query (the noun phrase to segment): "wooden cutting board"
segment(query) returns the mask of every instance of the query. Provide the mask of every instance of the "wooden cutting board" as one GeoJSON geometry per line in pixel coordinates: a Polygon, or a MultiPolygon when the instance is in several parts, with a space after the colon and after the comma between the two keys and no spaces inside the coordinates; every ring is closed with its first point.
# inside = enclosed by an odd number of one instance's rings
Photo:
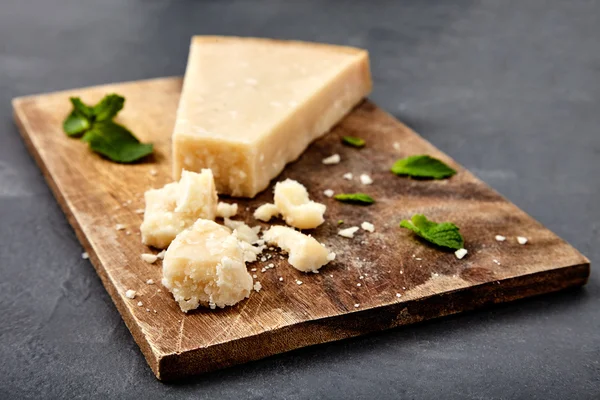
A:
{"type": "MultiPolygon", "coordinates": [[[[273,258],[251,265],[264,289],[232,308],[212,311],[203,309],[187,314],[182,313],[168,292],[160,285],[162,265],[142,262],[140,254],[153,251],[140,243],[139,226],[142,220],[143,194],[146,189],[160,187],[170,181],[170,139],[181,87],[181,78],[167,78],[109,85],[14,99],[14,115],[23,137],[104,284],[156,376],[162,380],[171,380],[240,363],[306,346],[341,339],[498,303],[585,284],[589,274],[589,260],[400,122],[366,100],[329,133],[316,142],[275,180],[293,178],[307,185],[312,198],[327,205],[326,222],[312,233],[339,255],[318,274],[304,274],[290,267],[277,251],[267,251],[273,258]],[[64,136],[61,123],[70,110],[69,96],[79,96],[92,104],[111,91],[124,95],[127,103],[118,118],[143,141],[155,143],[156,154],[148,161],[130,166],[111,163],[88,151],[86,143],[64,136]],[[462,260],[424,244],[410,232],[397,226],[400,220],[420,212],[437,221],[453,221],[461,228],[469,254],[462,260]],[[458,176],[443,181],[419,181],[393,176],[388,169],[397,158],[423,153],[438,157],[459,170],[458,176]],[[368,208],[338,203],[322,194],[328,187],[336,192],[366,191],[378,201],[368,208]],[[338,220],[344,220],[343,227],[357,226],[366,220],[376,226],[374,234],[360,230],[353,239],[337,236],[338,220]],[[361,150],[343,146],[339,139],[346,134],[366,138],[367,146],[361,150]],[[339,165],[322,165],[322,158],[338,152],[343,159],[339,165]],[[366,187],[357,180],[360,173],[369,173],[375,184],[366,187]],[[138,291],[135,300],[124,297],[127,289],[138,291]],[[516,235],[530,238],[526,245],[517,244],[516,235]],[[351,171],[355,178],[350,182],[341,176],[351,171]],[[277,267],[260,272],[267,263],[274,263],[277,267]],[[495,241],[496,234],[507,236],[504,242],[495,241]],[[115,224],[126,224],[125,230],[115,230],[115,224]]],[[[252,213],[257,206],[273,200],[271,188],[251,200],[225,199],[240,204],[241,218],[255,226],[252,213]]]]}

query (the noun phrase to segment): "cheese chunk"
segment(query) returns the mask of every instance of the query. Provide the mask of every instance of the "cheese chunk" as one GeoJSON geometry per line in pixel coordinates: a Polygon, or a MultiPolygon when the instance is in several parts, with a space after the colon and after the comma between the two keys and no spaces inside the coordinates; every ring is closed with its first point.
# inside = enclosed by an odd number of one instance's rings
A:
{"type": "Polygon", "coordinates": [[[275,186],[274,193],[274,203],[288,225],[301,229],[310,229],[315,228],[324,222],[323,214],[326,210],[326,206],[322,204],[309,200],[308,192],[304,186],[295,180],[288,179],[282,182],[278,182],[275,186]]]}
{"type": "Polygon", "coordinates": [[[297,159],[312,141],[326,133],[371,91],[372,85],[367,51],[355,48],[304,42],[232,37],[196,36],[192,40],[173,136],[173,176],[178,179],[182,170],[198,171],[205,167],[213,170],[218,192],[235,196],[252,197],[267,187],[271,179],[278,175],[287,163],[297,159]]]}
{"type": "Polygon", "coordinates": [[[288,253],[288,262],[295,268],[304,272],[316,271],[324,265],[335,259],[335,253],[328,251],[324,246],[311,236],[307,235],[288,227],[282,226],[272,226],[269,230],[264,233],[264,240],[269,243],[277,246],[288,253]]]}
{"type": "Polygon", "coordinates": [[[219,307],[231,306],[248,297],[253,287],[253,279],[246,269],[242,250],[236,237],[226,228],[212,221],[200,219],[191,228],[179,234],[171,244],[166,252],[163,263],[163,271],[162,284],[170,290],[182,311],[186,312],[194,309],[201,305],[212,308],[219,307]]]}
{"type": "Polygon", "coordinates": [[[238,210],[238,206],[236,203],[232,204],[224,203],[225,202],[220,202],[217,204],[217,208],[216,213],[218,217],[225,218],[230,218],[236,215],[238,210]]]}
{"type": "Polygon", "coordinates": [[[183,171],[180,181],[167,184],[162,189],[152,189],[145,192],[146,207],[143,221],[140,228],[143,243],[157,248],[166,248],[179,233],[190,226],[199,218],[214,220],[216,215],[217,203],[218,199],[211,170],[206,169],[198,173],[183,171]]]}
{"type": "Polygon", "coordinates": [[[265,203],[257,208],[254,213],[255,218],[262,221],[267,222],[275,216],[279,215],[279,211],[275,205],[270,203],[265,203]]]}

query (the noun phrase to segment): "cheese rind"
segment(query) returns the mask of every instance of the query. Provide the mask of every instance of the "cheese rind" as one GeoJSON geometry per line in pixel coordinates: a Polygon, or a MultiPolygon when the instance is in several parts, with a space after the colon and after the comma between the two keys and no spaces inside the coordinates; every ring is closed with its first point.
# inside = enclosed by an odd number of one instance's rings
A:
{"type": "Polygon", "coordinates": [[[178,179],[182,170],[198,171],[203,168],[211,168],[214,174],[218,192],[236,196],[251,197],[267,187],[271,179],[280,173],[287,163],[299,157],[310,143],[328,131],[370,92],[372,86],[369,68],[368,53],[364,50],[354,48],[293,41],[230,37],[199,37],[193,37],[173,137],[173,176],[178,179]]]}
{"type": "Polygon", "coordinates": [[[199,173],[184,171],[180,182],[170,183],[159,189],[152,189],[144,192],[146,207],[143,221],[140,227],[143,243],[157,248],[166,248],[179,233],[193,224],[198,218],[215,219],[218,199],[211,170],[203,170],[199,173]]]}
{"type": "Polygon", "coordinates": [[[311,236],[307,235],[288,227],[282,226],[272,226],[263,236],[264,240],[270,244],[278,246],[289,254],[288,261],[294,268],[304,272],[316,271],[331,261],[335,259],[335,253],[328,251],[324,246],[311,236]]]}
{"type": "Polygon", "coordinates": [[[166,252],[163,263],[163,273],[162,284],[170,290],[182,311],[187,312],[196,308],[200,305],[212,308],[219,307],[231,306],[248,297],[253,287],[253,279],[247,271],[244,260],[243,251],[239,244],[238,239],[226,228],[212,221],[199,219],[191,228],[180,233],[171,244],[166,252]]]}
{"type": "Polygon", "coordinates": [[[309,200],[308,192],[305,186],[292,179],[288,179],[282,182],[278,182],[275,186],[274,193],[274,203],[288,225],[301,229],[309,229],[316,228],[324,222],[323,216],[326,210],[326,205],[309,200]]]}

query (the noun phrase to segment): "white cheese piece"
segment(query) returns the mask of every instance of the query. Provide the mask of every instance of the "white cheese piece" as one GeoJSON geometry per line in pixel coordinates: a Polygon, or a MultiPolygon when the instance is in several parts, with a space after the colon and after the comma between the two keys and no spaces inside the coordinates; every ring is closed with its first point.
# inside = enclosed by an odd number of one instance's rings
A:
{"type": "Polygon", "coordinates": [[[322,162],[322,163],[326,165],[330,165],[339,164],[341,160],[341,158],[339,154],[334,154],[330,156],[323,159],[322,162]]]}
{"type": "Polygon", "coordinates": [[[255,218],[262,221],[267,222],[275,216],[279,215],[279,211],[275,205],[270,203],[265,203],[257,208],[254,213],[255,218]]]}
{"type": "Polygon", "coordinates": [[[252,197],[267,187],[270,181],[281,172],[287,163],[297,159],[312,141],[326,133],[372,90],[367,51],[355,48],[294,41],[233,37],[196,36],[192,40],[173,136],[173,176],[178,179],[182,170],[198,171],[205,167],[213,170],[218,192],[235,196],[252,197]]]}
{"type": "Polygon", "coordinates": [[[466,249],[462,248],[460,249],[455,251],[455,255],[458,259],[462,259],[463,258],[467,255],[468,251],[466,249]]]}
{"type": "Polygon", "coordinates": [[[127,226],[123,224],[116,224],[115,227],[116,230],[120,231],[126,229],[127,226]]]}
{"type": "Polygon", "coordinates": [[[374,232],[375,228],[373,224],[365,221],[361,224],[361,228],[366,231],[370,232],[374,232]]]}
{"type": "Polygon", "coordinates": [[[501,235],[496,235],[495,238],[495,240],[501,242],[506,240],[506,237],[501,235]]]}
{"type": "Polygon", "coordinates": [[[331,189],[328,189],[324,190],[323,194],[328,197],[333,197],[334,193],[335,192],[331,189]]]}
{"type": "Polygon", "coordinates": [[[81,258],[84,259],[89,259],[89,254],[87,252],[83,252],[81,255],[81,258]]]}
{"type": "Polygon", "coordinates": [[[260,292],[260,291],[262,288],[262,286],[260,282],[258,281],[254,283],[253,287],[256,292],[260,292]]]}
{"type": "Polygon", "coordinates": [[[324,246],[311,236],[307,235],[288,227],[282,226],[272,226],[269,230],[264,233],[264,239],[270,244],[275,245],[288,253],[288,262],[295,268],[301,271],[306,272],[315,271],[335,259],[335,253],[328,251],[324,246]]]}
{"type": "Polygon", "coordinates": [[[226,218],[230,218],[236,215],[238,211],[238,206],[236,203],[232,204],[225,203],[220,201],[217,205],[216,214],[217,217],[226,218]]]}
{"type": "Polygon", "coordinates": [[[349,238],[353,238],[355,233],[359,230],[359,227],[353,226],[355,227],[351,227],[344,229],[338,231],[338,235],[344,237],[349,238]]]}
{"type": "Polygon", "coordinates": [[[164,259],[164,257],[166,250],[164,250],[160,251],[160,252],[156,254],[157,258],[162,259],[160,260],[164,259]]]}
{"type": "Polygon", "coordinates": [[[154,284],[154,280],[152,279],[148,279],[146,282],[147,285],[152,285],[154,284]]]}
{"type": "Polygon", "coordinates": [[[145,254],[141,254],[141,259],[147,263],[151,264],[157,261],[158,258],[157,255],[152,254],[148,253],[143,253],[145,254]]]}
{"type": "Polygon", "coordinates": [[[352,180],[353,178],[353,174],[349,172],[343,175],[343,178],[347,180],[352,180]]]}
{"type": "Polygon", "coordinates": [[[183,172],[181,181],[170,183],[159,189],[152,189],[145,192],[146,208],[143,221],[140,228],[143,243],[147,245],[162,249],[167,247],[178,233],[189,227],[199,218],[211,220],[215,218],[218,198],[215,188],[212,172],[208,170],[202,170],[200,174],[186,171],[183,172]]]}
{"type": "Polygon", "coordinates": [[[248,297],[253,287],[252,276],[247,272],[243,256],[243,252],[236,237],[226,228],[210,220],[198,219],[191,228],[180,233],[168,248],[164,258],[162,284],[170,290],[182,311],[186,312],[194,309],[201,305],[213,308],[231,306],[248,297]]]}
{"type": "Polygon", "coordinates": [[[224,225],[234,231],[235,235],[241,240],[251,244],[257,243],[259,240],[258,234],[261,228],[260,226],[251,227],[241,221],[231,220],[225,217],[224,221],[224,225]]]}
{"type": "Polygon", "coordinates": [[[525,237],[521,236],[517,236],[517,240],[519,244],[524,245],[528,242],[528,239],[525,237]]]}
{"type": "Polygon", "coordinates": [[[308,192],[304,186],[295,180],[288,179],[282,182],[278,182],[275,186],[274,193],[274,203],[288,225],[301,229],[310,229],[315,228],[324,222],[323,215],[327,209],[325,205],[309,200],[308,192]]]}
{"type": "Polygon", "coordinates": [[[125,296],[130,299],[134,299],[136,296],[136,291],[130,289],[125,292],[125,296]]]}
{"type": "Polygon", "coordinates": [[[361,174],[359,178],[362,184],[365,185],[369,185],[373,183],[373,180],[369,175],[365,174],[361,174]]]}

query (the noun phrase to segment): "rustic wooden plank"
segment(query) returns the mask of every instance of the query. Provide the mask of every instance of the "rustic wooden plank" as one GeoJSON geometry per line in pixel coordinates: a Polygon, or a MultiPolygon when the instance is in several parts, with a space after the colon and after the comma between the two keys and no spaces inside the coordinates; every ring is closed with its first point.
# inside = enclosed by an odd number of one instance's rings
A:
{"type": "MultiPolygon", "coordinates": [[[[135,211],[143,207],[143,192],[151,187],[159,187],[170,181],[170,138],[181,85],[181,78],[161,78],[152,80],[108,85],[16,99],[12,102],[16,120],[25,141],[138,345],[158,379],[170,380],[260,358],[309,345],[327,342],[587,283],[589,260],[400,122],[366,100],[328,134],[313,144],[297,161],[287,167],[277,180],[291,177],[307,185],[312,198],[327,204],[327,222],[312,233],[338,253],[337,259],[318,274],[304,274],[290,267],[274,250],[272,260],[252,264],[264,289],[235,307],[213,311],[203,309],[184,315],[160,283],[160,263],[151,265],[141,261],[140,254],[151,250],[140,243],[139,228],[142,216],[135,211]],[[145,162],[129,166],[110,163],[87,150],[85,143],[65,137],[60,124],[69,110],[68,96],[79,96],[91,103],[112,91],[124,95],[128,101],[118,118],[143,140],[155,143],[157,153],[145,162]],[[425,245],[407,231],[398,228],[399,220],[421,212],[436,220],[451,220],[460,226],[470,253],[463,261],[425,245]],[[423,152],[438,157],[459,170],[459,175],[445,181],[418,181],[393,176],[388,169],[396,158],[423,152]],[[339,192],[366,191],[378,200],[373,206],[363,207],[337,203],[321,194],[326,188],[339,192]],[[336,235],[340,218],[346,227],[369,221],[376,225],[375,233],[360,231],[353,240],[336,235]],[[363,137],[369,145],[361,150],[342,146],[339,139],[346,134],[363,137]],[[338,152],[344,161],[334,166],[323,166],[320,159],[338,152]],[[368,172],[376,183],[363,187],[356,177],[368,172]],[[139,293],[134,301],[123,296],[128,288],[139,293]],[[529,237],[528,245],[518,245],[516,235],[529,237]],[[273,262],[277,267],[261,274],[262,265],[273,262]],[[346,171],[355,174],[353,182],[341,179],[346,171]],[[509,238],[503,243],[493,239],[497,233],[509,238]],[[126,224],[126,230],[116,231],[115,224],[126,224]],[[156,285],[146,285],[146,279],[154,279],[156,285]]],[[[257,206],[273,199],[270,188],[253,199],[224,199],[240,204],[241,218],[255,225],[251,214],[257,206]]]]}

